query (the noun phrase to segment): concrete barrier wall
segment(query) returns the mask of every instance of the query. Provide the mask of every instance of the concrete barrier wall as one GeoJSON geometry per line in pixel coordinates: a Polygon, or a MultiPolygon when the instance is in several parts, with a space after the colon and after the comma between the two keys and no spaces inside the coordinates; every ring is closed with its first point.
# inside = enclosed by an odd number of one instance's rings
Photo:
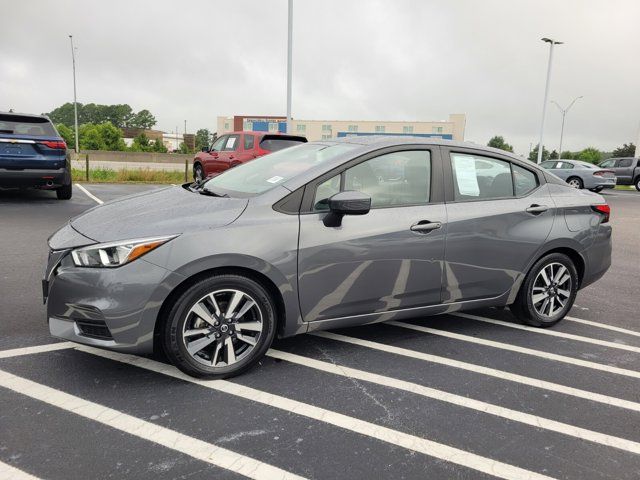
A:
{"type": "Polygon", "coordinates": [[[185,161],[191,164],[194,154],[180,154],[166,153],[144,152],[105,151],[81,150],[78,155],[71,151],[71,159],[84,162],[87,154],[89,155],[89,160],[90,164],[97,162],[116,162],[141,163],[149,163],[156,164],[160,163],[179,164],[184,165],[185,161]]]}

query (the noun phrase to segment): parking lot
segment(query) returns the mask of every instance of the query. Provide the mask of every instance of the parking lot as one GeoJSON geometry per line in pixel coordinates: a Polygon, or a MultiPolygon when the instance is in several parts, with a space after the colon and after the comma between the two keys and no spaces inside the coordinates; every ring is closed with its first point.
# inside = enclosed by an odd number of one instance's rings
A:
{"type": "Polygon", "coordinates": [[[73,200],[59,202],[51,192],[0,192],[0,478],[103,478],[232,478],[415,479],[490,478],[637,479],[640,475],[640,318],[638,311],[640,192],[615,190],[604,194],[611,207],[614,232],[613,265],[604,278],[580,292],[569,317],[549,331],[521,326],[507,310],[492,309],[304,335],[277,341],[258,367],[229,381],[201,381],[186,376],[157,358],[135,357],[57,341],[48,335],[40,282],[47,254],[46,238],[68,219],[102,202],[156,187],[147,185],[85,185],[75,188],[73,200]]]}

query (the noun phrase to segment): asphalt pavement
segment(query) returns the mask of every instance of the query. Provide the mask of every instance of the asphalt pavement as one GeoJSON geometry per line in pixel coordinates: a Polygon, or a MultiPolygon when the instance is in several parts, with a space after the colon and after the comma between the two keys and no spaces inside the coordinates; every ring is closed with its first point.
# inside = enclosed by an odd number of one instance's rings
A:
{"type": "Polygon", "coordinates": [[[471,479],[490,478],[637,479],[640,475],[640,316],[637,312],[640,261],[638,238],[640,230],[640,192],[605,192],[612,211],[614,251],[612,268],[600,281],[580,291],[570,316],[551,330],[534,329],[521,325],[507,310],[487,309],[466,314],[422,318],[307,335],[276,341],[268,356],[253,370],[229,381],[199,381],[186,376],[157,358],[135,357],[59,342],[49,336],[39,287],[47,253],[46,238],[70,218],[103,202],[159,186],[83,184],[89,195],[77,186],[72,201],[58,201],[52,192],[0,192],[0,478],[84,479],[89,478],[166,478],[471,479]]]}

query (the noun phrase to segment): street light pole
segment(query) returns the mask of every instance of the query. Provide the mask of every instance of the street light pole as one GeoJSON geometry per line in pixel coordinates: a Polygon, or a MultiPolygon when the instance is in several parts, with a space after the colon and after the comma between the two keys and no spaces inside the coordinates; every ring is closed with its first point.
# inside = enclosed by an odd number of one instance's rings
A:
{"type": "Polygon", "coordinates": [[[545,86],[544,100],[543,104],[541,124],[540,131],[540,137],[538,147],[537,163],[540,164],[542,160],[543,150],[543,136],[547,102],[548,102],[548,93],[552,66],[553,52],[554,45],[559,45],[565,42],[559,42],[552,39],[546,38],[540,39],[545,42],[550,44],[550,48],[546,81],[545,86]]]}
{"type": "Polygon", "coordinates": [[[553,101],[551,103],[555,104],[561,112],[562,118],[561,128],[560,141],[559,149],[558,154],[558,158],[561,159],[562,155],[563,133],[564,131],[565,117],[568,112],[577,100],[583,98],[583,96],[579,96],[574,99],[569,105],[566,109],[563,109],[557,102],[553,101]]]}
{"type": "Polygon", "coordinates": [[[73,78],[74,100],[74,112],[75,134],[75,153],[77,154],[79,151],[79,145],[78,122],[77,102],[76,91],[76,77],[75,56],[75,52],[73,42],[73,36],[69,35],[71,46],[72,57],[73,73],[73,78]]]}
{"type": "Polygon", "coordinates": [[[288,35],[287,58],[287,107],[286,105],[287,110],[286,129],[287,133],[291,134],[292,124],[291,110],[292,98],[292,41],[293,19],[293,0],[288,0],[288,35]]]}

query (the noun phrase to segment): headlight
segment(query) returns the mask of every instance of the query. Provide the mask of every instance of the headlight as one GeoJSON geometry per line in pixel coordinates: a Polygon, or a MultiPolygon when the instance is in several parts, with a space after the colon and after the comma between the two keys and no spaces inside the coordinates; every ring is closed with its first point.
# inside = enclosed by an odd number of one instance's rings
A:
{"type": "Polygon", "coordinates": [[[79,267],[118,267],[130,262],[153,250],[177,236],[172,236],[136,239],[92,245],[76,249],[71,252],[72,257],[75,265],[79,267]]]}

